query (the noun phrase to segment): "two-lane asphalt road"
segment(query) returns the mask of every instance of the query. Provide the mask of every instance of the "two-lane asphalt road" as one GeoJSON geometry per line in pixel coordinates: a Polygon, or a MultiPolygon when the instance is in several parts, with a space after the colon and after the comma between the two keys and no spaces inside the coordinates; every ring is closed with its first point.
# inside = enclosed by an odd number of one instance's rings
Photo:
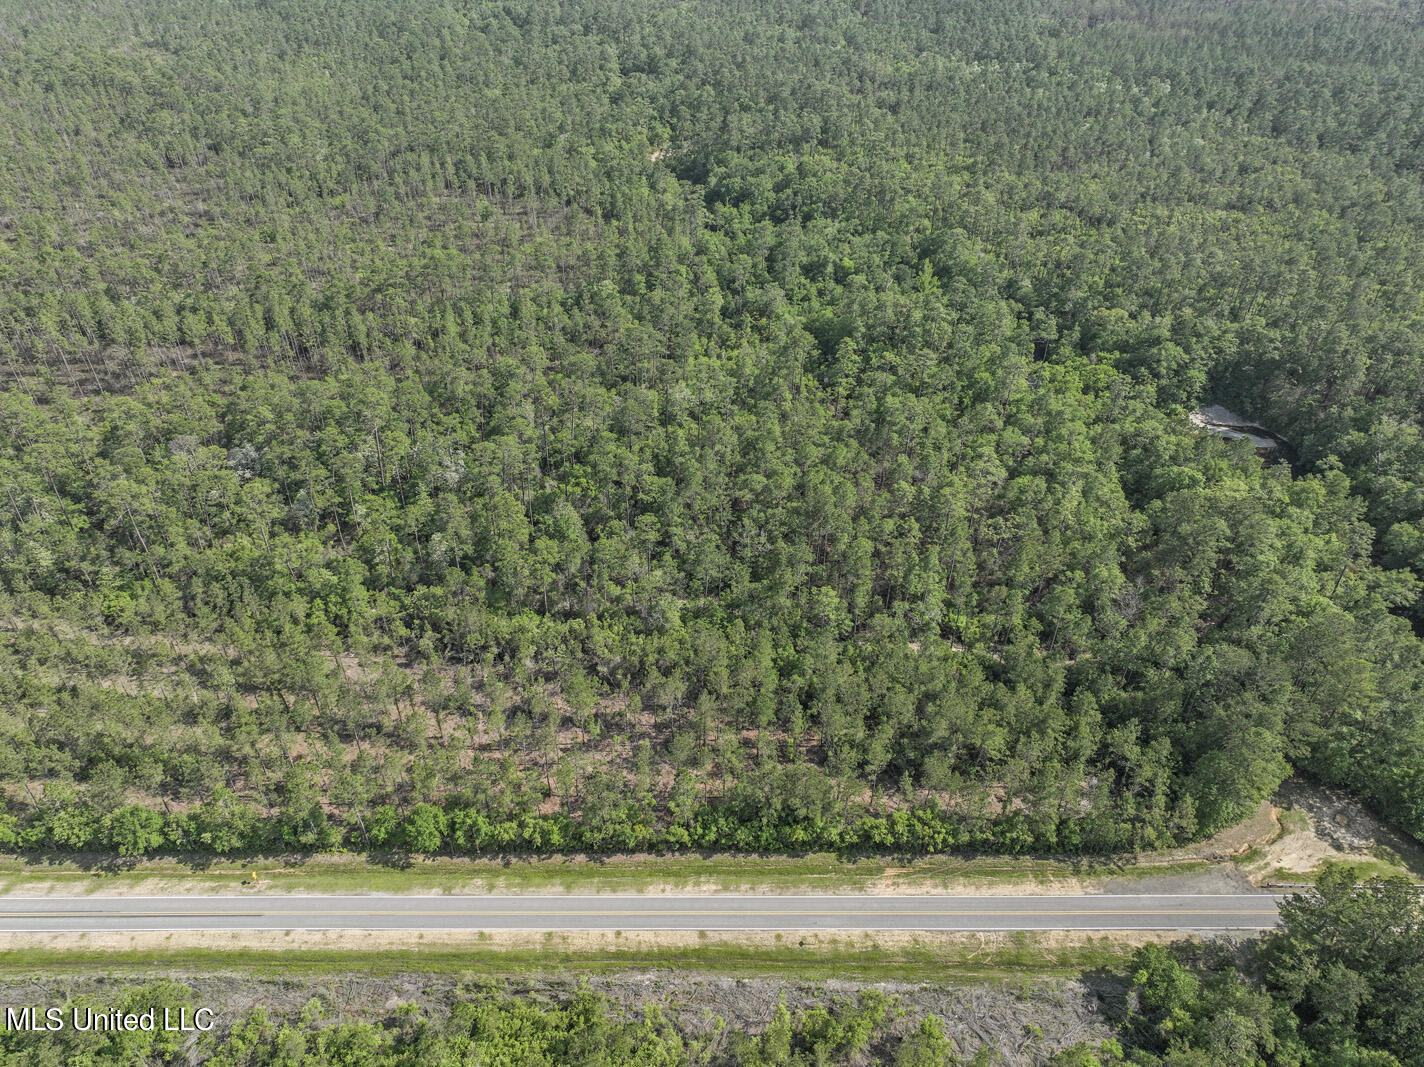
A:
{"type": "Polygon", "coordinates": [[[663,930],[752,931],[814,930],[845,931],[1241,930],[1268,929],[1276,924],[1278,897],[1270,894],[1033,896],[746,895],[656,896],[628,895],[383,896],[295,896],[258,893],[244,896],[87,897],[0,898],[0,933],[35,933],[334,930],[485,931],[663,930]]]}

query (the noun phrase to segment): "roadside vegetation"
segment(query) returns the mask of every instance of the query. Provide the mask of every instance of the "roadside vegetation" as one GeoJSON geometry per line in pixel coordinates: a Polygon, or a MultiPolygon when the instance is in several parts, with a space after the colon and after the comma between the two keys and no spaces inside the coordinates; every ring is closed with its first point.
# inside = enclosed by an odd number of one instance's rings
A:
{"type": "Polygon", "coordinates": [[[1128,1042],[1137,1048],[1136,1061],[1188,1065],[1247,1064],[1325,1064],[1357,1067],[1420,1063],[1424,1058],[1424,912],[1418,890],[1405,879],[1375,879],[1356,889],[1357,869],[1334,865],[1321,876],[1314,892],[1283,904],[1281,930],[1264,938],[1249,960],[1246,977],[1227,954],[1206,966],[1186,967],[1161,945],[1145,946],[1135,954],[1133,980],[1137,1006],[1125,1025],[1128,1042]]]}
{"type": "Polygon", "coordinates": [[[476,975],[530,977],[615,975],[636,972],[817,981],[908,982],[972,987],[984,983],[1074,978],[1088,971],[1125,971],[1134,948],[1157,935],[1026,932],[980,934],[929,932],[767,934],[738,932],[476,932],[411,936],[368,932],[272,933],[250,936],[165,935],[115,938],[92,935],[12,938],[3,956],[7,974],[60,978],[102,974],[128,978],[169,972],[242,974],[269,978],[277,967],[283,976],[309,978],[349,975],[392,977],[408,974],[465,978],[476,975]]]}
{"type": "MultiPolygon", "coordinates": [[[[536,1067],[586,1065],[670,1067],[716,1063],[746,1067],[781,1064],[847,1062],[866,1053],[893,1008],[885,996],[873,993],[792,1014],[783,1003],[756,1037],[714,1026],[706,1037],[681,1030],[653,1006],[640,1013],[614,1010],[605,999],[583,989],[553,1002],[514,997],[494,990],[459,999],[442,1019],[399,1006],[378,1022],[327,1022],[325,1005],[313,999],[295,1020],[278,1020],[260,1006],[245,1016],[217,1041],[194,1041],[190,1035],[166,1034],[116,1038],[109,1035],[76,1035],[34,1041],[0,1033],[0,1046],[8,1063],[24,1066],[52,1063],[167,1064],[186,1062],[194,1045],[211,1067],[400,1067],[448,1063],[503,1064],[536,1067]]],[[[895,1063],[945,1065],[956,1062],[941,1020],[928,1016],[915,1032],[880,1044],[892,1046],[895,1063]]],[[[111,1003],[124,1010],[168,1007],[173,1015],[192,1003],[181,986],[167,982],[130,989],[111,1003]]]]}
{"type": "Polygon", "coordinates": [[[0,894],[271,892],[283,893],[602,892],[932,893],[947,892],[1071,892],[1146,878],[1180,878],[1186,887],[1233,876],[1230,867],[1202,859],[1166,856],[1066,859],[1023,857],[850,858],[821,854],[791,857],[706,855],[644,856],[471,859],[419,858],[395,854],[382,860],[352,855],[191,863],[160,860],[115,863],[109,856],[94,857],[92,862],[53,858],[0,860],[0,894]]]}

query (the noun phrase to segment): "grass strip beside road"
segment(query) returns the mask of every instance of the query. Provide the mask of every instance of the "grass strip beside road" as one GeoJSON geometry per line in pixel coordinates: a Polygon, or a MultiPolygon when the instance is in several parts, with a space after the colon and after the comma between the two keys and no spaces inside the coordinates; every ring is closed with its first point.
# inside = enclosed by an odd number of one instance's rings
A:
{"type": "Polygon", "coordinates": [[[657,856],[486,860],[393,858],[385,864],[359,857],[325,855],[295,859],[220,860],[206,866],[162,859],[129,864],[73,859],[46,861],[14,856],[0,857],[0,894],[50,895],[272,892],[321,894],[378,893],[539,893],[856,892],[911,893],[924,892],[1078,892],[1108,879],[1203,874],[1213,870],[1212,862],[1176,856],[1158,863],[1150,859],[933,858],[912,860],[846,859],[831,855],[795,857],[657,856]]]}
{"type": "Polygon", "coordinates": [[[10,980],[23,975],[90,974],[179,976],[183,973],[227,972],[288,975],[355,974],[381,977],[404,973],[481,976],[578,975],[620,971],[670,969],[733,976],[781,976],[812,980],[846,979],[968,983],[994,979],[1075,976],[1099,968],[1121,970],[1134,948],[1148,940],[1180,940],[1181,934],[1132,933],[1065,936],[1060,933],[964,934],[891,936],[758,936],[703,934],[654,939],[623,935],[541,935],[537,939],[484,937],[454,943],[444,938],[398,948],[370,948],[369,938],[333,939],[270,938],[259,947],[217,944],[193,945],[130,940],[127,948],[98,938],[73,938],[73,946],[18,947],[0,951],[0,966],[10,980]]]}

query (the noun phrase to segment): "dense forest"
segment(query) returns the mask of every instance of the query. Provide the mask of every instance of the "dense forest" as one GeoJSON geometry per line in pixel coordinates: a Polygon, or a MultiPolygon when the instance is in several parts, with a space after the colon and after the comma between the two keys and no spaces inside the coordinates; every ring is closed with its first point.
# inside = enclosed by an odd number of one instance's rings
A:
{"type": "Polygon", "coordinates": [[[1248,813],[1292,771],[1351,789],[1417,837],[1424,833],[1424,30],[1419,5],[1398,0],[682,0],[231,0],[0,0],[0,848],[138,853],[351,847],[476,852],[669,848],[1113,851],[1207,835],[1248,813]],[[1202,431],[1187,416],[1208,402],[1245,412],[1287,442],[1271,456],[1202,431]]]}

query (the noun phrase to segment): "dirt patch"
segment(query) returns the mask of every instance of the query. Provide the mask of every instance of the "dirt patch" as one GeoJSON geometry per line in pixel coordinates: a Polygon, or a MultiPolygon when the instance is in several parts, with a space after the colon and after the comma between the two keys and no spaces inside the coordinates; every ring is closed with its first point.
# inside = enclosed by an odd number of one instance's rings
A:
{"type": "Polygon", "coordinates": [[[1282,785],[1275,798],[1280,831],[1274,839],[1258,847],[1240,864],[1254,882],[1281,881],[1296,877],[1307,879],[1328,862],[1353,862],[1366,864],[1371,873],[1392,868],[1417,878],[1424,873],[1424,849],[1373,815],[1358,801],[1338,791],[1293,779],[1282,785]]]}
{"type": "Polygon", "coordinates": [[[1287,833],[1264,850],[1260,859],[1248,865],[1257,879],[1279,879],[1284,876],[1293,875],[1305,878],[1319,871],[1326,862],[1348,860],[1352,856],[1333,847],[1310,828],[1295,832],[1287,833]]]}
{"type": "Polygon", "coordinates": [[[1282,785],[1275,800],[1281,807],[1298,809],[1310,817],[1316,834],[1332,848],[1345,853],[1374,854],[1382,847],[1395,851],[1403,857],[1420,854],[1421,850],[1419,845],[1372,814],[1357,800],[1339,791],[1298,781],[1291,781],[1282,785]]]}
{"type": "Polygon", "coordinates": [[[1243,855],[1251,849],[1259,847],[1275,838],[1280,829],[1275,806],[1268,802],[1262,802],[1249,819],[1220,831],[1205,841],[1180,851],[1202,859],[1220,861],[1243,855]]]}

